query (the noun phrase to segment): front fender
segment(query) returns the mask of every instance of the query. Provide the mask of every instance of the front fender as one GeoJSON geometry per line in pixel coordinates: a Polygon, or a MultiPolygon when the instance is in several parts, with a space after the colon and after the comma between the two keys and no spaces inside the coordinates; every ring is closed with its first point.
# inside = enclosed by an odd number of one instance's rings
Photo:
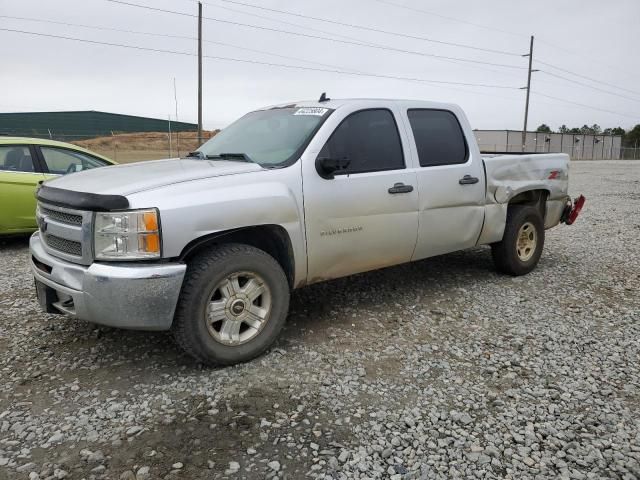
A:
{"type": "Polygon", "coordinates": [[[132,208],[157,207],[160,211],[163,248],[163,258],[178,258],[184,248],[194,240],[224,231],[262,225],[278,225],[285,229],[291,241],[296,269],[296,278],[306,278],[306,252],[304,238],[301,178],[294,166],[288,168],[212,178],[176,184],[128,196],[132,208]]]}

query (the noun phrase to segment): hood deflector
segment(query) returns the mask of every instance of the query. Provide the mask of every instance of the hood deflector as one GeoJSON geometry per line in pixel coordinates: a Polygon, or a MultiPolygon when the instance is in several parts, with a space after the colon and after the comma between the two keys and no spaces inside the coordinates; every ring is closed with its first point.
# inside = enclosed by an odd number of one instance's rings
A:
{"type": "Polygon", "coordinates": [[[80,210],[99,211],[121,210],[129,207],[129,202],[126,197],[119,195],[108,195],[91,193],[62,189],[41,185],[36,192],[36,198],[40,201],[54,205],[80,210]]]}

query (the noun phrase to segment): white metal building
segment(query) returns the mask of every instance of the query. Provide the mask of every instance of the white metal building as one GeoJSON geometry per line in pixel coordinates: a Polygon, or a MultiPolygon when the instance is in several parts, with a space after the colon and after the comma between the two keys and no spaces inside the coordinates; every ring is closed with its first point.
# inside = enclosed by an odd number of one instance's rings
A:
{"type": "MultiPolygon", "coordinates": [[[[524,151],[531,152],[568,153],[572,159],[621,159],[622,136],[594,135],[527,132],[524,151]]],[[[506,130],[474,130],[481,152],[522,152],[522,131],[506,130]]]]}

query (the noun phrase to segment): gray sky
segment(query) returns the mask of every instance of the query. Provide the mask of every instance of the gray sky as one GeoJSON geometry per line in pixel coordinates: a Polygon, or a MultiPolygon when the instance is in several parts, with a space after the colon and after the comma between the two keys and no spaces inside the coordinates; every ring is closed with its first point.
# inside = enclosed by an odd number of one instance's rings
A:
{"type": "MultiPolygon", "coordinates": [[[[629,127],[640,122],[639,0],[541,0],[526,2],[519,0],[429,0],[324,0],[320,2],[285,0],[237,0],[246,3],[433,39],[516,53],[527,53],[531,34],[536,36],[533,67],[577,81],[578,85],[539,71],[533,74],[529,124],[532,129],[544,121],[552,127],[591,124],[629,127]],[[604,82],[598,83],[540,64],[537,60],[604,82]],[[598,108],[587,108],[540,96],[542,94],[598,108]],[[385,2],[430,11],[440,16],[405,9],[385,2]],[[584,86],[588,85],[617,94],[613,95],[584,86]]],[[[196,122],[197,57],[150,52],[0,31],[0,111],[96,110],[164,118],[174,116],[173,77],[177,84],[179,120],[196,122]]],[[[316,98],[324,91],[334,98],[361,97],[414,98],[459,103],[466,111],[475,129],[522,129],[525,92],[521,90],[438,85],[401,80],[288,69],[210,59],[204,59],[204,128],[221,127],[249,110],[276,103],[316,98]]],[[[205,20],[202,28],[205,41],[219,42],[301,59],[288,59],[205,42],[205,55],[423,79],[521,87],[526,85],[526,70],[458,62],[272,32],[205,20]]],[[[0,15],[32,18],[190,37],[196,36],[196,19],[97,0],[0,0],[0,15]]],[[[392,48],[525,67],[528,59],[376,33],[237,5],[220,0],[206,0],[204,16],[320,36],[347,37],[392,48]]],[[[197,49],[195,40],[159,37],[0,18],[0,28],[46,33],[100,41],[195,53],[197,49]]],[[[196,14],[198,5],[192,0],[126,0],[133,3],[196,14]]]]}

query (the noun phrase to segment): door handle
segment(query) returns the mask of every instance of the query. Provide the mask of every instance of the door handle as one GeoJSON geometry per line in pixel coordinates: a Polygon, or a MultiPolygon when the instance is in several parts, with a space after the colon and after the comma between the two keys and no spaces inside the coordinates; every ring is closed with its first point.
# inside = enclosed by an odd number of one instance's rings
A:
{"type": "Polygon", "coordinates": [[[388,189],[388,193],[393,194],[407,193],[412,192],[414,187],[410,185],[406,185],[402,183],[395,183],[394,186],[388,189]]]}
{"type": "Polygon", "coordinates": [[[465,175],[462,179],[458,180],[460,185],[464,185],[475,184],[479,182],[479,180],[477,177],[473,177],[469,175],[465,175]]]}

